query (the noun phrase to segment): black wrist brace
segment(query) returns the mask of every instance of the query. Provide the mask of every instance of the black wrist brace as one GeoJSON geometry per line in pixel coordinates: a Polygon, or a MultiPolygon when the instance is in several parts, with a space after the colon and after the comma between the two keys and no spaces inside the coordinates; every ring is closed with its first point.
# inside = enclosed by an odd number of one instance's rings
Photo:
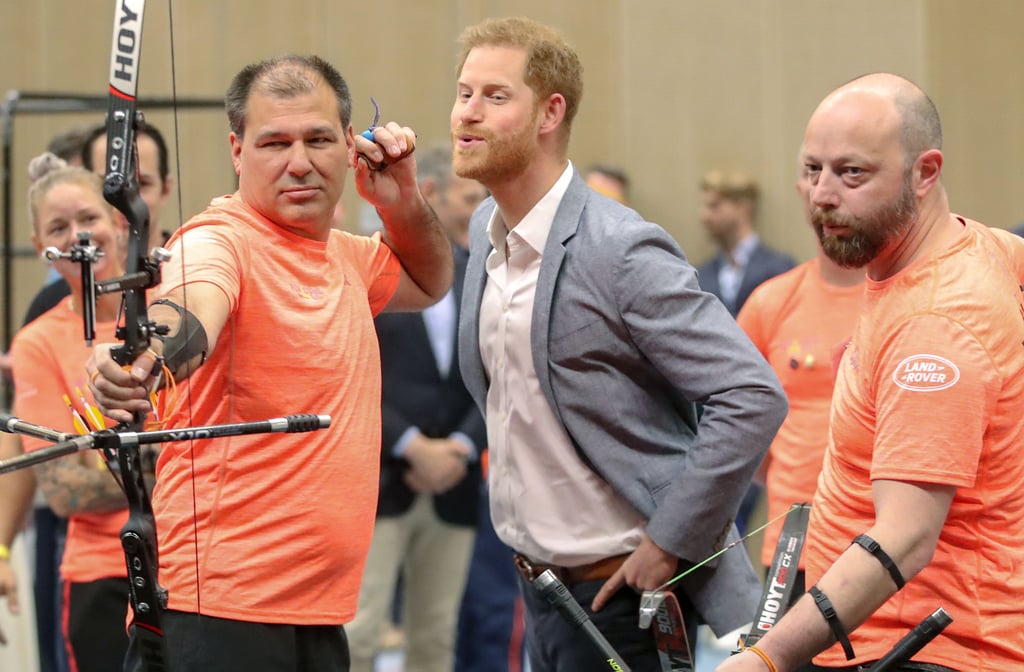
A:
{"type": "MultiPolygon", "coordinates": [[[[204,363],[208,347],[208,337],[202,324],[196,316],[183,307],[171,301],[164,299],[155,300],[151,305],[165,305],[171,307],[179,314],[179,325],[173,336],[156,336],[163,344],[163,351],[162,355],[167,366],[177,376],[181,368],[196,357],[201,357],[196,367],[204,363]]],[[[192,372],[188,371],[184,377],[192,372]]]]}
{"type": "Polygon", "coordinates": [[[813,599],[815,604],[825,619],[832,633],[836,639],[841,645],[848,660],[852,660],[855,656],[852,646],[842,624],[839,620],[835,609],[828,597],[818,589],[816,585],[810,588],[808,592],[813,599]]]}
{"type": "Polygon", "coordinates": [[[899,591],[905,586],[905,581],[899,569],[896,564],[892,559],[881,547],[879,543],[864,533],[853,539],[852,544],[857,544],[873,555],[888,572],[899,591]]]}

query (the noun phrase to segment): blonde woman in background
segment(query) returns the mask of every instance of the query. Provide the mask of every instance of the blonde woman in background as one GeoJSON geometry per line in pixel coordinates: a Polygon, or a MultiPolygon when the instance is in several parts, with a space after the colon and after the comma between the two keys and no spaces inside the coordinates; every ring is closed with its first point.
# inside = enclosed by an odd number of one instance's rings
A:
{"type": "MultiPolygon", "coordinates": [[[[120,488],[93,451],[43,463],[34,470],[41,489],[54,512],[69,519],[69,529],[61,569],[64,586],[62,624],[71,667],[78,672],[104,672],[121,668],[127,646],[125,619],[128,603],[127,576],[118,533],[127,519],[126,501],[120,488]]],[[[91,353],[82,336],[83,292],[80,266],[65,257],[54,262],[54,268],[71,286],[71,295],[16,334],[11,348],[15,385],[14,414],[24,420],[68,432],[83,432],[103,419],[91,420],[84,362],[91,353]]],[[[53,247],[66,254],[76,242],[79,232],[88,231],[101,254],[92,266],[97,281],[123,275],[122,241],[110,207],[103,199],[100,176],[46,153],[31,162],[29,200],[34,242],[37,252],[53,247]]],[[[100,295],[95,310],[97,339],[113,339],[119,307],[119,294],[100,295]]],[[[27,436],[21,440],[25,451],[35,450],[47,444],[27,436]]],[[[15,514],[18,506],[3,510],[2,516],[15,514]]]]}

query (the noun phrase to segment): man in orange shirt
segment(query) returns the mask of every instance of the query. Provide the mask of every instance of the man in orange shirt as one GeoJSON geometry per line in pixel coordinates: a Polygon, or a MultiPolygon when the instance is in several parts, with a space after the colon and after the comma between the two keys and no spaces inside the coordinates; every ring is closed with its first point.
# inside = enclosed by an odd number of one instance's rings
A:
{"type": "MultiPolygon", "coordinates": [[[[172,670],[348,671],[349,655],[342,625],[353,618],[373,528],[381,439],[380,361],[372,317],[384,310],[422,310],[443,296],[452,282],[452,257],[448,238],[419,190],[416,179],[413,130],[392,123],[372,130],[373,141],[354,134],[351,124],[351,101],[345,81],[331,65],[316,57],[287,56],[247,66],[234,79],[226,95],[232,157],[239,180],[239,192],[213,201],[208,209],[184,225],[168,243],[173,254],[149,315],[172,329],[167,339],[152,344],[179,380],[190,379],[165,418],[168,427],[257,420],[292,413],[330,414],[331,429],[310,434],[249,435],[195,445],[168,442],[161,451],[153,499],[160,553],[160,581],[169,591],[168,609],[162,613],[172,670]],[[334,211],[351,165],[362,196],[375,206],[384,224],[383,234],[356,236],[332,228],[334,211]]],[[[154,356],[145,353],[125,372],[109,357],[110,345],[99,345],[87,366],[95,398],[111,418],[128,421],[132,411],[147,412],[154,356]]],[[[138,655],[134,638],[125,669],[134,669],[138,655]]]]}
{"type": "Polygon", "coordinates": [[[934,104],[917,86],[895,75],[876,74],[858,78],[831,93],[814,112],[805,133],[803,158],[810,183],[814,226],[828,257],[845,266],[867,268],[865,308],[840,365],[832,407],[831,438],[812,510],[806,551],[809,592],[755,646],[723,663],[718,670],[790,670],[822,651],[814,662],[824,670],[846,669],[881,658],[901,636],[939,606],[955,620],[900,670],[1024,670],[1020,633],[1024,627],[1019,601],[1024,592],[1024,489],[1024,416],[1019,409],[1024,390],[1024,305],[1020,288],[1024,274],[1024,241],[951,213],[942,183],[941,125],[934,104]]]}

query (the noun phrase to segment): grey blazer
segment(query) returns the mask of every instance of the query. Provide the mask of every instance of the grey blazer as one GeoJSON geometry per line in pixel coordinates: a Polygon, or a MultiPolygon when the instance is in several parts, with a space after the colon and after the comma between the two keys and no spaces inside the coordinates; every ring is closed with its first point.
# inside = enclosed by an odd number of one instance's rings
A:
{"type": "MultiPolygon", "coordinates": [[[[592,191],[575,172],[554,220],[543,255],[532,317],[531,342],[535,368],[546,399],[585,460],[648,520],[646,531],[656,544],[695,565],[738,537],[733,522],[740,500],[788,409],[776,376],[718,299],[700,289],[695,272],[674,240],[659,226],[644,221],[637,213],[592,191]]],[[[737,547],[683,579],[683,588],[705,622],[721,635],[752,620],[761,588],[746,553],[737,547]]],[[[470,258],[465,279],[460,322],[460,363],[465,384],[484,412],[488,383],[480,353],[478,323],[486,276],[485,261],[492,248],[485,231],[496,203],[490,198],[475,211],[470,230],[470,258]]]]}

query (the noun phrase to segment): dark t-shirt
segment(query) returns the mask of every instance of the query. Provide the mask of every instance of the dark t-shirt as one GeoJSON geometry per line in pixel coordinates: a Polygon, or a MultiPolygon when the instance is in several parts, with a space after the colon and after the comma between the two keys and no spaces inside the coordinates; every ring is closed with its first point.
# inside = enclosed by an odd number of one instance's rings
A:
{"type": "Polygon", "coordinates": [[[24,324],[26,325],[50,310],[58,304],[62,299],[70,294],[70,287],[66,280],[62,278],[58,279],[46,285],[39,290],[31,302],[25,317],[24,324]]]}

